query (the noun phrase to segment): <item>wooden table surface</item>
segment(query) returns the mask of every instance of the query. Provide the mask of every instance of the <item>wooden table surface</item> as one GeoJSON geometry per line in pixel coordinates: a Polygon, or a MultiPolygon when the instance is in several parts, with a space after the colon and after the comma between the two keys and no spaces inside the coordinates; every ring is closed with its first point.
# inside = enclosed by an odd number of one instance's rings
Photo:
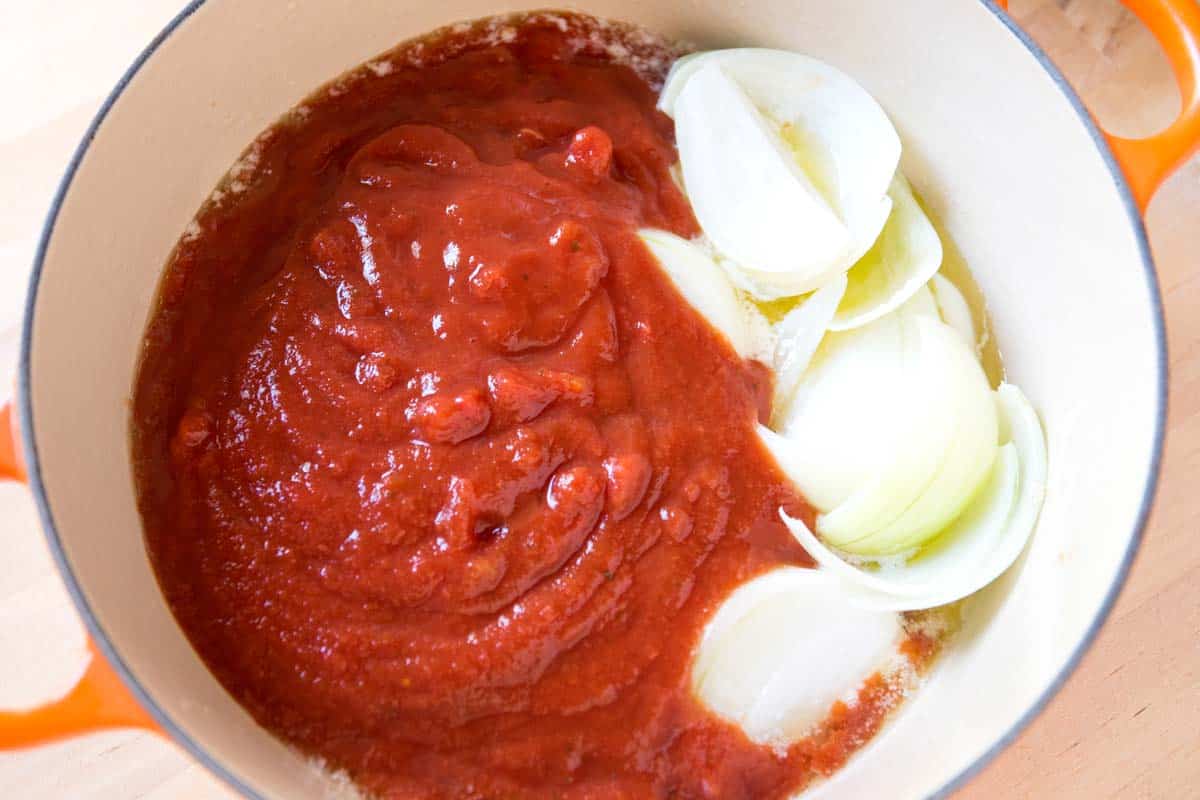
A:
{"type": "MultiPolygon", "coordinates": [[[[1076,674],[1029,729],[958,796],[964,800],[995,798],[1200,798],[1200,494],[1195,483],[1200,475],[1200,158],[1192,160],[1163,187],[1149,209],[1148,226],[1163,288],[1169,333],[1171,381],[1169,432],[1162,483],[1143,549],[1111,618],[1076,674]]],[[[8,111],[0,119],[0,385],[10,386],[23,288],[43,215],[67,159],[105,93],[139,50],[179,8],[183,0],[0,0],[0,84],[8,111]]],[[[1146,30],[1114,0],[1012,0],[1012,14],[1047,49],[1105,124],[1121,135],[1147,134],[1171,119],[1180,101],[1164,59],[1146,30]]],[[[65,692],[84,664],[84,634],[45,548],[30,499],[19,486],[0,484],[0,707],[26,707],[65,692]]],[[[13,800],[167,798],[227,799],[231,794],[174,746],[149,734],[127,731],[93,735],[47,747],[0,756],[0,797],[13,800]]]]}

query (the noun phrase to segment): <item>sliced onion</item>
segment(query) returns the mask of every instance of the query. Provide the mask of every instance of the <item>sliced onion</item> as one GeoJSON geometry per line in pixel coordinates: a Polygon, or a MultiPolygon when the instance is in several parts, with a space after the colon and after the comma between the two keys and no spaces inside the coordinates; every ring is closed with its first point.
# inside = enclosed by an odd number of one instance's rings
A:
{"type": "Polygon", "coordinates": [[[871,591],[907,596],[926,595],[946,588],[943,558],[953,549],[951,557],[957,564],[951,575],[972,568],[989,554],[1005,531],[1016,500],[1019,483],[1019,463],[1014,444],[1009,443],[1000,448],[987,484],[967,511],[922,551],[910,559],[892,559],[885,565],[861,559],[826,545],[800,520],[791,517],[781,510],[781,517],[798,541],[822,568],[851,583],[871,591]]]}
{"type": "Polygon", "coordinates": [[[898,614],[869,610],[849,600],[847,585],[822,571],[782,566],[739,587],[723,604],[706,627],[693,664],[692,685],[696,697],[715,713],[738,725],[753,741],[782,747],[796,740],[827,716],[836,700],[848,698],[869,677],[883,667],[895,652],[903,635],[898,614]]]}
{"type": "Polygon", "coordinates": [[[831,330],[848,330],[874,320],[899,307],[935,276],[942,262],[943,252],[939,236],[913,195],[905,178],[897,171],[889,191],[892,202],[892,211],[881,233],[870,249],[849,271],[845,296],[831,325],[831,330]]]}
{"type": "Polygon", "coordinates": [[[760,426],[760,437],[803,496],[822,513],[834,509],[884,468],[901,446],[911,368],[905,366],[914,360],[912,337],[905,337],[901,318],[890,317],[848,333],[827,335],[794,391],[790,404],[774,410],[776,434],[760,426]]]}
{"type": "Polygon", "coordinates": [[[745,358],[762,357],[767,343],[766,321],[752,303],[742,299],[707,252],[697,245],[665,230],[641,229],[638,234],[685,300],[727,340],[738,354],[745,358]]]}
{"type": "Polygon", "coordinates": [[[672,65],[661,89],[657,103],[657,108],[672,118],[675,116],[675,103],[688,78],[696,72],[703,59],[711,59],[715,53],[731,51],[717,51],[703,51],[691,53],[678,58],[672,65]]]}
{"type": "Polygon", "coordinates": [[[944,323],[923,313],[895,313],[852,331],[827,336],[779,423],[779,435],[769,435],[760,426],[760,437],[801,493],[818,509],[817,531],[834,546],[864,555],[894,554],[922,545],[959,514],[988,475],[997,447],[996,409],[983,370],[961,338],[944,323]]]}
{"type": "MultiPolygon", "coordinates": [[[[674,65],[660,96],[659,107],[676,118],[678,136],[689,123],[683,119],[685,98],[701,74],[717,66],[746,96],[772,133],[776,134],[808,180],[832,208],[847,231],[849,245],[840,264],[830,264],[824,275],[847,269],[867,252],[884,226],[892,206],[888,191],[899,160],[901,145],[895,129],[878,103],[854,80],[829,65],[800,54],[776,50],[745,48],[700,53],[682,59],[674,65]]],[[[766,299],[811,291],[824,282],[820,270],[790,276],[790,291],[779,269],[729,250],[725,252],[748,272],[747,283],[766,293],[756,295],[766,299]]],[[[726,108],[716,105],[716,94],[709,95],[713,115],[725,114],[726,108]]],[[[726,247],[709,230],[703,218],[700,223],[723,251],[726,247]]],[[[688,158],[680,147],[686,175],[688,158]]],[[[792,225],[803,232],[803,218],[792,225]]],[[[698,190],[689,178],[689,192],[698,190]]]]}
{"type": "Polygon", "coordinates": [[[847,285],[846,275],[839,275],[793,308],[774,326],[775,350],[772,361],[775,372],[775,390],[772,409],[783,409],[789,406],[796,387],[823,338],[838,308],[847,285]]]}
{"type": "Polygon", "coordinates": [[[987,477],[997,446],[996,410],[982,369],[960,338],[939,319],[912,310],[916,303],[866,326],[827,337],[779,418],[777,436],[760,429],[760,437],[804,497],[820,511],[816,529],[830,544],[863,555],[893,554],[921,545],[959,513],[987,477]]]}
{"type": "Polygon", "coordinates": [[[941,274],[934,274],[929,284],[939,312],[942,319],[959,333],[974,351],[978,354],[979,344],[970,307],[961,292],[951,281],[941,274]]]}
{"type": "MultiPolygon", "coordinates": [[[[1036,415],[1018,390],[1005,384],[993,394],[978,359],[978,333],[964,295],[938,271],[944,254],[938,235],[897,169],[900,141],[884,112],[858,84],[835,69],[805,56],[774,50],[742,49],[695,54],[675,63],[660,97],[659,107],[675,118],[682,178],[712,253],[696,247],[709,272],[724,270],[726,281],[691,278],[698,265],[675,270],[682,292],[743,354],[767,341],[763,314],[734,313],[739,288],[762,302],[806,295],[771,329],[776,383],[771,429],[759,426],[759,437],[797,488],[818,511],[815,534],[785,514],[785,522],[855,606],[880,611],[926,608],[959,599],[992,581],[1016,560],[1035,523],[1045,486],[1045,445],[1036,415]]],[[[795,732],[790,711],[793,669],[772,671],[781,660],[798,665],[769,638],[788,621],[778,604],[735,593],[705,635],[705,643],[720,641],[720,651],[703,651],[696,661],[697,690],[707,687],[716,709],[766,741],[780,741],[795,732]],[[745,655],[750,662],[741,673],[745,685],[710,681],[722,662],[745,655]]]]}
{"type": "Polygon", "coordinates": [[[936,319],[941,319],[940,312],[932,291],[927,287],[921,287],[894,313],[897,315],[920,314],[936,319]]]}
{"type": "Polygon", "coordinates": [[[1010,384],[1004,384],[994,393],[1000,412],[1002,437],[1007,440],[999,452],[987,484],[962,515],[911,558],[894,563],[865,562],[827,545],[802,523],[779,510],[787,526],[824,571],[848,584],[847,596],[856,605],[876,610],[907,611],[941,606],[970,595],[994,581],[1014,563],[1031,535],[1044,497],[1047,464],[1044,437],[1035,412],[1021,391],[1010,384]]]}
{"type": "MultiPolygon", "coordinates": [[[[852,523],[839,530],[833,518],[842,514],[842,506],[819,519],[817,528],[833,542],[841,534],[849,551],[866,554],[895,554],[922,545],[959,515],[988,476],[995,458],[998,426],[991,391],[981,367],[953,329],[937,320],[917,317],[922,339],[922,369],[926,371],[927,427],[914,424],[914,430],[924,429],[929,438],[910,440],[912,448],[937,447],[943,442],[933,432],[948,434],[948,446],[932,479],[894,519],[870,533],[852,523]]],[[[888,471],[893,484],[880,486],[875,490],[890,499],[909,496],[898,488],[912,486],[911,476],[892,470],[888,471]]]]}
{"type": "Polygon", "coordinates": [[[735,52],[734,48],[729,50],[704,51],[692,53],[681,57],[672,64],[658,98],[657,108],[670,117],[674,118],[676,101],[688,79],[698,71],[699,67],[706,61],[711,61],[717,53],[726,52],[735,52]]]}
{"type": "Polygon", "coordinates": [[[717,66],[698,70],[681,92],[676,105],[676,134],[684,182],[694,211],[706,235],[725,257],[764,276],[775,285],[775,297],[801,293],[815,289],[843,268],[850,247],[849,232],[797,164],[778,135],[768,125],[740,89],[717,66]]]}

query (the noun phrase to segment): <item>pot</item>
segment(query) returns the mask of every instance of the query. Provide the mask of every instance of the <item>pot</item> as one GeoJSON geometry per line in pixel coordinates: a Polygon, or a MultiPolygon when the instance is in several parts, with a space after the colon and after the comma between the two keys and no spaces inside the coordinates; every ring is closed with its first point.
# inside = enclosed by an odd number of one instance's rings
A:
{"type": "MultiPolygon", "coordinates": [[[[586,12],[633,22],[708,47],[754,45],[798,50],[828,61],[858,79],[887,109],[906,144],[902,168],[959,247],[986,297],[1011,379],[1025,390],[1045,420],[1050,465],[1046,502],[1033,541],[1017,566],[969,603],[964,630],[953,640],[922,688],[871,743],[810,796],[910,798],[947,795],[1011,741],[1066,680],[1106,617],[1134,557],[1155,489],[1165,420],[1166,358],[1162,309],[1141,213],[1157,185],[1200,144],[1200,9],[1190,0],[1127,0],[1162,42],[1180,81],[1185,109],[1173,126],[1137,142],[1103,134],[1046,56],[991,2],[931,0],[750,0],[742,4],[697,0],[684,11],[672,3],[588,0],[586,12]]],[[[11,477],[27,473],[52,550],[94,641],[95,655],[80,684],[62,700],[32,712],[0,714],[0,747],[19,747],[109,726],[144,726],[168,735],[246,797],[324,798],[331,780],[254,723],[199,661],[163,600],[145,551],[131,473],[127,407],[141,339],[163,265],[175,241],[217,181],[255,135],[323,82],[407,38],[450,22],[524,8],[519,0],[468,0],[399,4],[389,0],[302,3],[195,0],[148,46],[105,103],[68,168],[46,224],[28,296],[16,401],[22,447],[0,444],[0,461],[11,477]]]]}

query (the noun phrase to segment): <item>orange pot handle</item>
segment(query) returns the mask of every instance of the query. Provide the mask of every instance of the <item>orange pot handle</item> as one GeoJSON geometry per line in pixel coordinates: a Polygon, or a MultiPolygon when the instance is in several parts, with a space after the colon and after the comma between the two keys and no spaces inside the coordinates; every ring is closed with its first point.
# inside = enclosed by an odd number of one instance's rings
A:
{"type": "Polygon", "coordinates": [[[29,711],[0,711],[0,750],[18,749],[56,741],[85,733],[115,728],[135,727],[159,732],[157,724],[132,696],[122,681],[100,654],[93,643],[89,642],[90,660],[86,670],[77,684],[64,697],[29,711]]]}
{"type": "Polygon", "coordinates": [[[17,418],[13,415],[11,404],[0,405],[0,480],[6,479],[24,482],[26,478],[25,467],[18,443],[20,439],[17,426],[17,418]]]}
{"type": "Polygon", "coordinates": [[[1182,101],[1181,112],[1175,121],[1162,131],[1142,139],[1128,139],[1105,133],[1107,140],[1128,180],[1139,208],[1144,211],[1154,193],[1164,180],[1200,147],[1200,5],[1194,0],[1123,0],[1126,6],[1140,18],[1158,40],[1176,76],[1182,101]]]}
{"type": "MultiPolygon", "coordinates": [[[[1200,148],[1200,4],[1193,0],[1121,0],[1143,22],[1159,42],[1175,75],[1179,87],[1182,103],[1180,114],[1172,124],[1155,134],[1141,139],[1129,139],[1104,132],[1105,138],[1128,182],[1138,209],[1144,212],[1156,190],[1170,174],[1200,148]]],[[[1007,9],[1008,0],[995,0],[1000,7],[1007,9]]]]}
{"type": "MultiPolygon", "coordinates": [[[[16,749],[50,742],[89,732],[112,728],[135,727],[159,731],[157,724],[135,699],[92,642],[89,642],[89,663],[79,682],[64,696],[41,707],[26,711],[0,711],[0,750],[16,749]]],[[[26,473],[18,444],[20,438],[11,405],[0,406],[0,478],[24,481],[26,473]]]]}

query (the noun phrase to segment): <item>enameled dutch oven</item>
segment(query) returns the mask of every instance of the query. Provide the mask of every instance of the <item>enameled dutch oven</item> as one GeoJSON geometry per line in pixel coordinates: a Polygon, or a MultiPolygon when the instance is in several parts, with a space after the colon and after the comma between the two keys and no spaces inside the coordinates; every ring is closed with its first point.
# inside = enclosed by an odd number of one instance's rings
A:
{"type": "MultiPolygon", "coordinates": [[[[1043,414],[1051,473],[1040,525],[1020,564],[969,603],[965,630],[953,641],[923,688],[873,742],[813,796],[909,798],[945,795],[978,770],[1022,729],[1066,679],[1101,626],[1127,573],[1153,496],[1162,446],[1166,391],[1165,339],[1159,292],[1140,214],[1156,187],[1200,142],[1200,7],[1192,0],[1127,0],[1160,40],[1179,78],[1184,103],[1177,122],[1153,137],[1132,142],[1100,131],[1058,71],[995,4],[970,0],[773,0],[668,2],[587,0],[582,11],[633,22],[706,47],[754,45],[798,50],[828,61],[857,78],[888,109],[905,143],[903,168],[967,258],[988,302],[1009,373],[1043,414]]],[[[522,9],[519,0],[445,0],[437,3],[196,0],[154,40],[116,87],[78,148],[50,212],[36,262],[25,316],[17,405],[23,448],[0,447],[9,474],[26,473],[60,568],[94,640],[96,655],[79,685],[62,700],[32,712],[0,714],[0,747],[21,747],[103,727],[144,726],[167,734],[246,797],[317,798],[330,792],[330,781],[253,722],[205,669],[169,613],[146,557],[131,477],[127,405],[141,337],[165,258],[206,195],[254,136],[321,83],[399,42],[449,22],[522,9]]]]}

